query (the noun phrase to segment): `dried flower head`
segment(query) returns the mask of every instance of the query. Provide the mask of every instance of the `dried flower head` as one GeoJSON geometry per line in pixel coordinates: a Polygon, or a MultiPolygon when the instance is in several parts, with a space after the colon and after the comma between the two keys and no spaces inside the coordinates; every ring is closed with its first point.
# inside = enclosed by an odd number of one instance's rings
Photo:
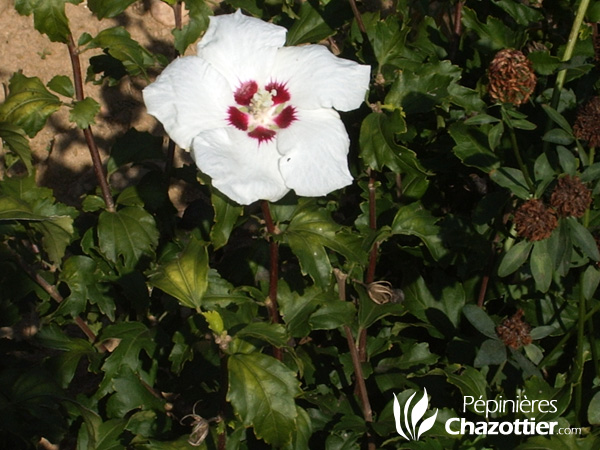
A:
{"type": "Polygon", "coordinates": [[[488,88],[490,96],[493,100],[505,103],[510,103],[516,106],[520,105],[528,100],[535,89],[536,83],[536,77],[533,71],[532,64],[522,52],[514,49],[504,49],[496,54],[489,67],[489,86],[488,88]]]}
{"type": "Polygon", "coordinates": [[[592,201],[592,196],[591,192],[581,181],[578,177],[572,177],[569,175],[559,179],[551,195],[550,203],[560,216],[565,217],[569,216],[582,217],[585,213],[592,201]]]}
{"type": "Polygon", "coordinates": [[[531,327],[528,323],[522,320],[523,313],[525,312],[520,308],[513,316],[504,320],[501,324],[497,326],[496,331],[501,340],[509,347],[515,349],[525,346],[531,343],[532,339],[530,335],[531,327]]]}
{"type": "Polygon", "coordinates": [[[515,213],[514,218],[517,234],[531,241],[539,241],[549,237],[558,224],[556,212],[552,208],[548,208],[540,199],[530,199],[521,205],[515,213]]]}
{"type": "Polygon", "coordinates": [[[590,147],[596,147],[600,145],[600,127],[597,126],[600,121],[600,96],[594,97],[579,109],[573,127],[574,134],[576,138],[587,141],[590,147]]]}
{"type": "Polygon", "coordinates": [[[394,289],[391,283],[387,281],[377,281],[366,285],[368,295],[372,301],[378,304],[395,303],[400,303],[404,299],[404,295],[402,291],[398,289],[394,289]]]}

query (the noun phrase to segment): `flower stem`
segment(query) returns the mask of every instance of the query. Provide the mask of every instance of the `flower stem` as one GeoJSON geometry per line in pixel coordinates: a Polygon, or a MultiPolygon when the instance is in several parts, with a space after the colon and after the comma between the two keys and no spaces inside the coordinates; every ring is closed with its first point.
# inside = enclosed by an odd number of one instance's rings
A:
{"type": "Polygon", "coordinates": [[[531,179],[526,165],[525,165],[520,152],[515,132],[513,127],[509,125],[509,132],[512,146],[514,154],[520,169],[522,172],[526,183],[532,195],[535,191],[535,188],[531,179]]]}
{"type": "MultiPolygon", "coordinates": [[[[107,180],[107,175],[101,160],[100,154],[90,126],[82,130],[91,156],[95,174],[98,182],[108,211],[115,212],[115,207],[114,203],[107,180]]],[[[80,101],[84,100],[83,84],[81,70],[81,65],[78,52],[72,35],[69,35],[67,46],[71,62],[74,79],[75,95],[76,100],[80,101]]]]}
{"type": "MultiPolygon", "coordinates": [[[[352,331],[348,325],[344,325],[344,329],[352,360],[358,392],[362,407],[363,416],[366,422],[373,422],[372,410],[367,391],[357,346],[352,335],[352,331]]],[[[334,274],[335,274],[338,286],[338,294],[341,301],[346,301],[346,283],[347,275],[343,273],[338,269],[334,269],[334,274]]]]}
{"type": "Polygon", "coordinates": [[[585,360],[584,350],[585,332],[586,301],[583,288],[584,278],[584,273],[582,270],[580,278],[580,290],[578,314],[577,337],[577,352],[575,364],[574,365],[573,382],[575,389],[574,399],[575,407],[575,426],[580,426],[580,418],[583,396],[583,387],[582,382],[585,360]]]}
{"type": "MultiPolygon", "coordinates": [[[[581,0],[572,26],[564,54],[561,59],[561,62],[566,62],[571,59],[580,29],[586,12],[590,2],[589,0],[581,0]]],[[[551,106],[555,109],[557,108],[560,98],[560,94],[566,78],[567,69],[562,69],[557,75],[554,88],[551,106]]]]}
{"type": "MultiPolygon", "coordinates": [[[[269,272],[269,292],[266,303],[272,323],[279,323],[280,321],[277,302],[278,282],[278,270],[279,260],[278,244],[274,238],[277,232],[270,210],[268,201],[262,199],[261,206],[267,229],[269,236],[270,263],[269,272]]],[[[282,353],[280,348],[273,348],[273,354],[278,360],[282,360],[282,353]]]]}

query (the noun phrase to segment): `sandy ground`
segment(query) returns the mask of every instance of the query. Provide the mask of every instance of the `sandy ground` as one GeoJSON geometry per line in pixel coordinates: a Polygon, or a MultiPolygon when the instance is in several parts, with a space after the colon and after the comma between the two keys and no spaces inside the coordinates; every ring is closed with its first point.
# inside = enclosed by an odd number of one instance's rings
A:
{"type": "MultiPolygon", "coordinates": [[[[47,125],[31,142],[37,169],[38,183],[54,189],[56,197],[69,204],[77,204],[81,195],[94,189],[96,182],[93,173],[90,156],[81,131],[68,121],[68,108],[64,107],[51,117],[47,125]]],[[[19,70],[28,77],[37,76],[46,84],[54,75],[68,75],[72,80],[72,71],[66,45],[54,43],[34,29],[32,17],[20,16],[14,9],[12,0],[0,0],[0,81],[4,88],[0,92],[0,101],[3,101],[10,77],[19,70]]],[[[140,0],[117,18],[99,20],[90,13],[85,1],[78,5],[66,4],[66,11],[75,42],[84,31],[95,36],[101,30],[118,25],[124,26],[139,43],[153,52],[165,54],[171,59],[173,55],[171,30],[174,22],[171,9],[161,1],[155,6],[153,0],[140,0]]],[[[161,134],[161,128],[154,119],[146,114],[140,91],[146,85],[144,80],[131,80],[126,78],[117,87],[99,86],[88,83],[84,85],[84,94],[101,102],[101,111],[92,127],[104,161],[114,140],[130,128],[161,134]]],[[[96,53],[83,53],[81,59],[84,78],[89,58],[96,53]]],[[[114,178],[111,183],[118,186],[129,180],[114,178]]],[[[179,151],[179,157],[187,157],[179,151]]]]}

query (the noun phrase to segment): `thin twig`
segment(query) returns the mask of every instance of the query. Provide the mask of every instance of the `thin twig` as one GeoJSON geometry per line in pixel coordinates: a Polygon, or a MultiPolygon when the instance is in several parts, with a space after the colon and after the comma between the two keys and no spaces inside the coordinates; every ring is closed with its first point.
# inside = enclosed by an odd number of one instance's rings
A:
{"type": "MultiPolygon", "coordinates": [[[[357,385],[360,400],[362,406],[363,416],[366,422],[372,422],[373,420],[372,411],[367,391],[361,363],[358,352],[358,349],[354,341],[350,327],[348,325],[344,325],[344,329],[352,360],[355,376],[355,381],[357,385]]],[[[338,294],[341,301],[346,301],[346,283],[347,275],[343,273],[338,269],[334,269],[334,274],[335,274],[338,286],[338,294]]]]}
{"type": "MultiPolygon", "coordinates": [[[[176,145],[174,141],[169,137],[166,162],[165,172],[168,177],[171,173],[173,168],[174,162],[176,145]]],[[[182,5],[181,1],[179,1],[173,5],[174,18],[175,22],[175,28],[181,31],[182,27],[182,5]]],[[[175,48],[175,57],[181,56],[175,48]]]]}
{"type": "Polygon", "coordinates": [[[358,27],[362,34],[366,34],[366,28],[362,19],[362,17],[360,13],[356,4],[355,0],[349,0],[349,2],[355,18],[357,22],[358,27]]]}
{"type": "MultiPolygon", "coordinates": [[[[269,235],[270,256],[269,279],[269,294],[266,303],[272,323],[279,323],[280,319],[278,309],[277,297],[278,287],[278,271],[279,259],[278,244],[274,238],[277,233],[277,231],[271,215],[268,201],[262,199],[261,204],[263,215],[269,235]]],[[[280,348],[273,348],[274,355],[277,359],[282,360],[282,352],[280,348]]]]}
{"type": "MultiPolygon", "coordinates": [[[[27,264],[21,256],[9,246],[5,244],[5,247],[11,254],[22,270],[54,300],[58,303],[61,303],[64,299],[58,291],[55,286],[49,283],[31,267],[27,264]]],[[[96,342],[97,336],[83,320],[79,316],[75,316],[74,320],[76,324],[92,343],[96,342]]],[[[99,344],[99,349],[102,351],[107,351],[103,344],[99,344]]]]}
{"type": "MultiPolygon", "coordinates": [[[[103,166],[98,148],[97,146],[90,125],[83,130],[85,139],[91,156],[95,174],[98,182],[108,211],[115,212],[115,207],[114,203],[107,180],[107,175],[103,166]]],[[[80,101],[84,100],[83,84],[81,70],[81,65],[77,48],[72,35],[69,35],[69,39],[67,45],[72,67],[74,80],[75,94],[76,100],[80,101]]]]}

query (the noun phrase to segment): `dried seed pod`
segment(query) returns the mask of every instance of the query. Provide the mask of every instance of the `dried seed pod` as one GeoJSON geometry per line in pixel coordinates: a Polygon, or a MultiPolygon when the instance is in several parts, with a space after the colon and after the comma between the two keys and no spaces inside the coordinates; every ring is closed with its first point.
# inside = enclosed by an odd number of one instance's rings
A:
{"type": "Polygon", "coordinates": [[[526,102],[534,91],[537,79],[534,73],[532,64],[521,51],[512,49],[505,49],[498,52],[490,64],[488,72],[489,80],[488,90],[491,98],[495,101],[512,104],[518,106],[526,102]]]}
{"type": "Polygon", "coordinates": [[[522,320],[524,312],[521,308],[514,315],[504,321],[496,327],[496,331],[500,339],[510,348],[517,349],[531,343],[532,339],[530,335],[531,327],[528,323],[522,320]]]}
{"type": "Polygon", "coordinates": [[[565,217],[571,216],[578,217],[582,217],[591,204],[592,198],[591,192],[581,181],[578,177],[567,175],[559,179],[551,195],[550,202],[553,208],[557,211],[560,216],[565,217]]]}
{"type": "Polygon", "coordinates": [[[514,221],[516,229],[518,235],[532,241],[539,241],[549,237],[558,224],[556,212],[552,208],[548,208],[540,199],[530,199],[521,205],[514,214],[514,221]]]}
{"type": "Polygon", "coordinates": [[[387,281],[377,281],[366,285],[367,293],[372,301],[378,304],[395,303],[399,303],[403,300],[404,296],[401,290],[393,288],[392,284],[387,281]]]}
{"type": "Polygon", "coordinates": [[[590,147],[596,147],[600,145],[600,128],[598,124],[600,121],[600,96],[594,97],[579,109],[573,127],[573,131],[576,138],[587,141],[590,147]]]}

